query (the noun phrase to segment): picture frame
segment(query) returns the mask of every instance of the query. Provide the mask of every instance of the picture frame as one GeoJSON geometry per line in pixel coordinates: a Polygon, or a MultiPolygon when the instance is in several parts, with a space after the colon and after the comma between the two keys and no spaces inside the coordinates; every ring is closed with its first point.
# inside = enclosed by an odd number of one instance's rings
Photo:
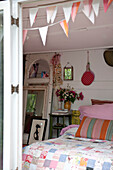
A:
{"type": "Polygon", "coordinates": [[[69,80],[73,80],[73,66],[67,67],[65,65],[63,72],[63,76],[64,80],[69,81],[69,80]]]}
{"type": "Polygon", "coordinates": [[[28,138],[27,145],[34,143],[38,141],[40,141],[44,140],[45,136],[46,129],[47,123],[47,119],[32,119],[30,131],[28,138]]]}

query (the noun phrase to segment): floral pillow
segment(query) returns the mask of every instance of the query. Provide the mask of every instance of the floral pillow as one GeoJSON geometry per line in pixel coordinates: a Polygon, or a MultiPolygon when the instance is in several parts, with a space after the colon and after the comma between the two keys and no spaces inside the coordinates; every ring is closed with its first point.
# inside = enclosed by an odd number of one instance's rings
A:
{"type": "Polygon", "coordinates": [[[113,120],[108,120],[93,118],[88,117],[84,116],[78,129],[75,135],[75,137],[90,138],[95,139],[108,140],[113,141],[113,120]]]}
{"type": "Polygon", "coordinates": [[[80,125],[76,125],[72,124],[74,125],[70,125],[62,129],[60,133],[61,136],[64,134],[70,133],[71,134],[74,136],[75,136],[75,134],[79,126],[80,125]]]}

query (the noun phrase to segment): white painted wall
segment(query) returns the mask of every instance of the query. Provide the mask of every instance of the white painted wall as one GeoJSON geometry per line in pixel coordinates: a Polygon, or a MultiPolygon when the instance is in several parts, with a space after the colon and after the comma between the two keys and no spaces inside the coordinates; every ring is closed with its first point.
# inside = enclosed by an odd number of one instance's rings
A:
{"type": "MultiPolygon", "coordinates": [[[[74,80],[72,81],[63,81],[63,83],[62,87],[67,87],[67,83],[76,90],[78,91],[76,92],[80,92],[82,91],[84,95],[84,99],[85,100],[81,101],[76,100],[74,104],[73,103],[71,109],[79,109],[77,108],[81,105],[87,105],[91,104],[91,99],[98,99],[105,100],[103,99],[109,100],[113,100],[113,67],[108,66],[105,62],[104,60],[103,53],[106,50],[104,49],[101,49],[97,50],[89,50],[89,55],[90,67],[92,71],[93,71],[95,75],[95,79],[93,83],[92,84],[88,86],[84,86],[81,81],[81,78],[86,69],[87,59],[87,51],[85,50],[81,51],[65,52],[61,52],[61,61],[62,69],[63,71],[63,67],[67,64],[68,61],[74,68],[74,80]]],[[[56,110],[56,105],[54,102],[54,107],[56,110]]],[[[55,100],[57,101],[56,98],[55,100]]]]}

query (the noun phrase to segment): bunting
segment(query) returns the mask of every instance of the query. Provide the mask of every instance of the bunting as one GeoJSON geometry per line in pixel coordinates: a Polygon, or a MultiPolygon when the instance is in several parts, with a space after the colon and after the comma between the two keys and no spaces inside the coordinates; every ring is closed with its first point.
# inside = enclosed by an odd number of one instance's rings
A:
{"type": "Polygon", "coordinates": [[[100,0],[96,0],[92,2],[92,6],[96,16],[97,17],[99,13],[99,10],[100,0]]]}
{"type": "Polygon", "coordinates": [[[68,22],[67,24],[66,20],[64,20],[60,22],[60,24],[66,35],[68,38],[68,22]]]}
{"type": "Polygon", "coordinates": [[[29,9],[30,20],[31,28],[34,22],[35,23],[38,11],[38,8],[31,8],[32,9],[29,9]]]}
{"type": "Polygon", "coordinates": [[[63,9],[66,22],[68,23],[71,15],[72,4],[74,3],[70,2],[72,3],[69,3],[63,6],[63,9]]]}
{"type": "Polygon", "coordinates": [[[90,16],[89,13],[86,8],[82,10],[83,12],[90,21],[94,24],[95,20],[94,13],[94,12],[95,11],[91,10],[90,16]]]}
{"type": "Polygon", "coordinates": [[[84,5],[84,10],[86,14],[87,12],[87,16],[90,16],[92,9],[92,1],[94,0],[85,0],[83,1],[84,5]]]}
{"type": "Polygon", "coordinates": [[[105,13],[107,11],[107,7],[108,3],[109,0],[103,0],[104,8],[105,13]]]}
{"type": "Polygon", "coordinates": [[[52,23],[53,23],[55,19],[57,12],[57,7],[55,6],[50,6],[52,7],[47,7],[46,12],[47,10],[47,23],[49,23],[51,19],[51,24],[52,23]]]}
{"type": "MultiPolygon", "coordinates": [[[[99,12],[100,0],[85,0],[81,2],[72,1],[74,2],[63,3],[65,4],[63,5],[62,6],[63,10],[65,19],[62,20],[55,23],[54,24],[55,17],[56,19],[58,5],[46,7],[47,19],[47,23],[50,23],[51,21],[51,25],[46,26],[38,28],[31,28],[23,30],[23,45],[24,43],[27,35],[27,31],[30,30],[34,30],[39,29],[40,36],[43,44],[45,47],[47,37],[48,27],[59,23],[62,28],[67,37],[68,37],[68,24],[71,16],[72,20],[73,23],[75,20],[76,14],[77,16],[78,9],[82,11],[89,20],[94,24],[95,20],[95,16],[96,18],[99,14],[99,12]]],[[[38,12],[39,7],[35,8],[33,8],[29,9],[29,13],[30,23],[31,27],[32,27],[36,20],[38,12]]],[[[104,11],[106,12],[113,1],[113,0],[103,0],[104,11]]]]}
{"type": "Polygon", "coordinates": [[[80,2],[75,2],[77,3],[73,3],[71,14],[72,20],[74,23],[75,18],[79,8],[80,4],[80,2]]]}
{"type": "Polygon", "coordinates": [[[39,28],[40,35],[42,40],[43,45],[45,46],[46,42],[47,33],[48,29],[48,26],[43,27],[39,28]]]}
{"type": "Polygon", "coordinates": [[[104,8],[104,10],[106,13],[109,7],[113,1],[113,0],[103,0],[104,8]]]}

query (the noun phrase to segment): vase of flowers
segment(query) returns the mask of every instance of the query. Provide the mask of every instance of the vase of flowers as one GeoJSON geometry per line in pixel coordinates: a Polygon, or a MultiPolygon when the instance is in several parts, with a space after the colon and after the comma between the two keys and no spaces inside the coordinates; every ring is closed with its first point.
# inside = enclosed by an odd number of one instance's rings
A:
{"type": "Polygon", "coordinates": [[[58,98],[58,108],[59,110],[63,110],[63,103],[64,99],[63,94],[65,91],[65,89],[64,88],[60,88],[56,90],[56,95],[58,98]]]}
{"type": "Polygon", "coordinates": [[[59,96],[59,101],[63,101],[62,102],[64,101],[64,108],[70,110],[71,107],[71,103],[74,103],[76,99],[77,100],[83,100],[84,97],[82,93],[83,92],[77,93],[73,88],[71,89],[59,88],[61,89],[57,89],[56,94],[58,98],[59,96]]]}
{"type": "Polygon", "coordinates": [[[71,108],[71,101],[67,101],[65,102],[64,103],[64,109],[68,109],[69,112],[71,108]]]}

